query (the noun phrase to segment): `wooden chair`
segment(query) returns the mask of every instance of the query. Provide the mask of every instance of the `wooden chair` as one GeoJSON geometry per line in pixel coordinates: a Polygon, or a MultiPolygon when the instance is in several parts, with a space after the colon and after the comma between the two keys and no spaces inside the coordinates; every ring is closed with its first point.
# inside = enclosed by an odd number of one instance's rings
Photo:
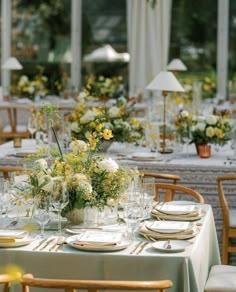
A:
{"type": "Polygon", "coordinates": [[[167,202],[173,200],[176,194],[185,194],[192,197],[199,203],[204,203],[204,199],[200,193],[190,188],[177,184],[179,185],[167,183],[157,183],[159,182],[155,183],[155,187],[157,190],[158,188],[159,194],[162,190],[164,194],[164,199],[163,201],[167,202]]]}
{"type": "Polygon", "coordinates": [[[217,178],[217,182],[219,198],[223,214],[223,228],[222,249],[222,264],[228,264],[229,257],[229,253],[236,252],[236,246],[233,246],[231,242],[230,243],[230,239],[235,238],[236,238],[236,210],[234,209],[230,209],[227,200],[225,196],[224,188],[227,184],[232,183],[236,184],[236,175],[227,175],[223,176],[220,176],[217,178]]]}
{"type": "Polygon", "coordinates": [[[19,173],[21,173],[23,171],[23,167],[7,166],[0,166],[0,173],[2,173],[4,179],[10,179],[10,174],[14,172],[19,173]]]}
{"type": "Polygon", "coordinates": [[[211,268],[205,287],[204,291],[207,292],[235,292],[236,290],[236,268],[235,266],[223,265],[216,265],[211,268]]]}
{"type": "MultiPolygon", "coordinates": [[[[158,201],[160,200],[159,193],[158,185],[155,183],[160,182],[166,182],[171,183],[175,185],[181,180],[181,177],[177,175],[160,173],[153,173],[145,172],[140,174],[143,183],[153,185],[155,196],[154,200],[158,201]],[[153,183],[148,180],[149,178],[153,178],[154,182],[153,183]]],[[[174,190],[166,190],[164,198],[164,201],[169,201],[173,199],[174,195],[174,190]]]]}
{"type": "Polygon", "coordinates": [[[12,276],[11,276],[7,274],[0,274],[0,285],[2,289],[0,290],[3,292],[9,292],[10,290],[11,283],[13,280],[12,276]]]}
{"type": "Polygon", "coordinates": [[[100,290],[100,289],[105,290],[111,289],[112,290],[155,290],[160,292],[164,292],[167,289],[172,287],[173,285],[170,280],[150,281],[129,281],[95,280],[74,280],[56,279],[34,278],[32,274],[28,274],[23,276],[21,281],[22,287],[22,292],[30,292],[30,287],[47,288],[62,289],[66,292],[75,292],[76,290],[85,289],[89,292],[96,292],[100,290]]]}

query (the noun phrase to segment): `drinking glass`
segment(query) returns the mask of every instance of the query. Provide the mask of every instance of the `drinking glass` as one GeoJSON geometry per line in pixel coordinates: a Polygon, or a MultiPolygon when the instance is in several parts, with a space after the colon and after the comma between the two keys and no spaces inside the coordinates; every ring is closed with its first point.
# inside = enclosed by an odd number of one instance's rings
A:
{"type": "Polygon", "coordinates": [[[45,226],[50,220],[50,200],[48,195],[44,194],[39,194],[34,197],[34,204],[32,217],[39,223],[41,228],[40,237],[44,237],[44,232],[45,226]]]}
{"type": "Polygon", "coordinates": [[[4,224],[3,214],[7,214],[9,207],[11,203],[11,198],[9,192],[8,194],[7,183],[6,181],[2,181],[4,182],[0,182],[0,226],[3,226],[4,224]]]}
{"type": "Polygon", "coordinates": [[[36,117],[31,117],[33,116],[29,117],[28,122],[28,126],[27,128],[30,133],[31,137],[32,140],[33,138],[33,136],[37,129],[37,121],[36,117]]]}
{"type": "Polygon", "coordinates": [[[69,195],[66,183],[60,180],[56,180],[54,183],[53,188],[51,195],[51,203],[52,211],[56,211],[58,215],[58,232],[59,234],[62,232],[61,223],[61,213],[64,207],[65,208],[69,202],[69,195]]]}

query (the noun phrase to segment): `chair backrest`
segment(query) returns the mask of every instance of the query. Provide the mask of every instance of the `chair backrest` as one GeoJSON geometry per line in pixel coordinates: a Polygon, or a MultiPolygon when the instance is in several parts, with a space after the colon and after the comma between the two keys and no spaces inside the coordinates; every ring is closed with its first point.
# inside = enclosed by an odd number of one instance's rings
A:
{"type": "Polygon", "coordinates": [[[235,185],[236,181],[236,175],[224,175],[226,176],[221,176],[217,177],[217,183],[219,198],[223,213],[223,217],[224,223],[226,226],[229,226],[229,208],[227,200],[225,194],[224,188],[227,183],[234,182],[235,185]]]}
{"type": "Polygon", "coordinates": [[[160,191],[164,191],[165,193],[165,200],[163,201],[170,201],[174,199],[174,197],[177,193],[181,194],[185,194],[194,198],[195,198],[198,203],[204,203],[204,199],[200,193],[190,188],[180,185],[165,183],[157,183],[159,182],[155,183],[155,187],[160,191]]]}
{"type": "Polygon", "coordinates": [[[101,290],[99,289],[105,290],[109,289],[114,290],[154,290],[158,291],[163,292],[167,289],[172,287],[173,285],[170,280],[150,281],[126,281],[92,280],[75,280],[57,279],[35,278],[31,274],[23,275],[21,282],[22,286],[22,292],[30,292],[30,287],[63,289],[66,292],[74,292],[77,290],[84,289],[90,292],[95,292],[101,290]]]}
{"type": "MultiPolygon", "coordinates": [[[[160,200],[159,191],[158,187],[156,183],[159,182],[166,182],[176,185],[181,178],[179,175],[168,174],[162,173],[155,173],[145,172],[140,174],[143,184],[150,184],[149,178],[153,178],[153,185],[155,196],[154,200],[157,201],[159,201],[160,200]]],[[[174,190],[166,190],[164,197],[164,201],[169,201],[173,199],[174,195],[174,190]]]]}
{"type": "Polygon", "coordinates": [[[0,167],[0,173],[2,173],[3,178],[6,179],[10,179],[11,172],[12,173],[19,173],[23,172],[24,168],[23,170],[23,167],[6,166],[1,166],[3,167],[0,167]]]}
{"type": "Polygon", "coordinates": [[[13,280],[12,276],[11,276],[7,274],[0,274],[0,281],[1,291],[4,292],[9,292],[10,290],[11,283],[13,280]]]}

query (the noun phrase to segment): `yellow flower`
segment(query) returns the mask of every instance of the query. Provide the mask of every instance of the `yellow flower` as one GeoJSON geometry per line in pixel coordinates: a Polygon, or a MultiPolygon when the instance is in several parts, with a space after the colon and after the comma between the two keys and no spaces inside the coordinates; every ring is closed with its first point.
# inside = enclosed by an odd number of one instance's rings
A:
{"type": "Polygon", "coordinates": [[[208,127],[206,130],[206,136],[209,137],[213,137],[214,136],[216,131],[215,130],[213,127],[208,127]]]}
{"type": "Polygon", "coordinates": [[[8,265],[4,268],[0,270],[2,270],[2,273],[7,274],[11,277],[12,277],[12,280],[17,281],[19,281],[24,273],[23,269],[20,267],[16,265],[14,265],[10,264],[12,265],[8,265]]]}
{"type": "Polygon", "coordinates": [[[224,137],[224,133],[222,129],[217,128],[215,131],[216,136],[220,139],[224,137]]]}
{"type": "Polygon", "coordinates": [[[100,132],[104,127],[104,124],[102,123],[98,124],[96,127],[96,131],[100,132]]]}
{"type": "Polygon", "coordinates": [[[109,140],[113,137],[112,132],[111,130],[107,129],[105,129],[102,134],[104,139],[107,140],[109,140]]]}
{"type": "Polygon", "coordinates": [[[132,119],[131,117],[131,124],[136,127],[140,127],[140,121],[137,119],[133,117],[132,119]]]}

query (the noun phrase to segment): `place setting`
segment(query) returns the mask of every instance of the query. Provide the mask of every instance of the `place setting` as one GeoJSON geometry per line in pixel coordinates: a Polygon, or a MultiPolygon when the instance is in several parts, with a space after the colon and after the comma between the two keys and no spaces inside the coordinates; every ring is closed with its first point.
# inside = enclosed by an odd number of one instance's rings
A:
{"type": "Polygon", "coordinates": [[[81,232],[81,234],[72,235],[66,239],[66,243],[70,246],[76,249],[87,251],[118,251],[126,248],[131,244],[131,240],[127,238],[126,234],[122,232],[105,231],[95,230],[86,230],[88,231],[81,232]]]}
{"type": "Polygon", "coordinates": [[[24,246],[29,244],[33,242],[36,238],[36,237],[31,235],[28,231],[22,230],[0,230],[0,248],[12,248],[24,246]]]}
{"type": "Polygon", "coordinates": [[[196,224],[191,222],[181,221],[145,221],[140,227],[138,231],[140,235],[141,235],[147,239],[152,241],[173,239],[179,240],[183,240],[192,238],[196,236],[199,232],[199,230],[196,224]]]}
{"type": "Polygon", "coordinates": [[[167,204],[163,203],[165,204],[156,204],[152,210],[150,214],[159,220],[165,220],[186,221],[193,221],[201,219],[203,217],[204,213],[199,206],[195,205],[191,205],[185,204],[187,205],[175,204],[167,204]]]}

